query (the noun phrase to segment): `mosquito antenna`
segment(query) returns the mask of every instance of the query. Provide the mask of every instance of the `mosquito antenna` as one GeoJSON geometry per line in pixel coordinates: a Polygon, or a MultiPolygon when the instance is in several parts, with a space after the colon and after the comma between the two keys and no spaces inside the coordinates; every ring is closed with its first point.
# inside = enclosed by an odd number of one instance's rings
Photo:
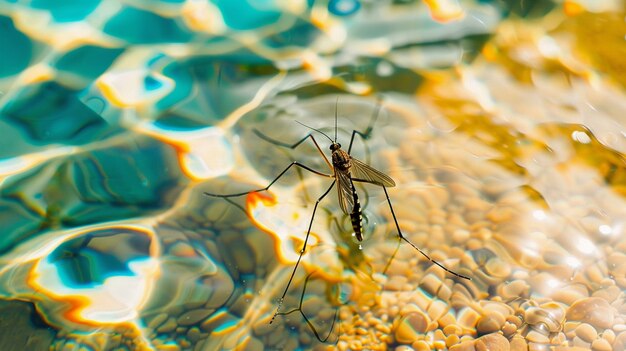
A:
{"type": "Polygon", "coordinates": [[[296,120],[295,122],[296,122],[308,128],[318,132],[325,136],[326,137],[333,143],[333,141],[330,137],[320,130],[309,126],[296,120]]]}
{"type": "Polygon", "coordinates": [[[336,143],[337,137],[337,123],[338,117],[337,119],[338,102],[339,97],[337,97],[336,100],[335,117],[335,138],[334,142],[336,143]]]}

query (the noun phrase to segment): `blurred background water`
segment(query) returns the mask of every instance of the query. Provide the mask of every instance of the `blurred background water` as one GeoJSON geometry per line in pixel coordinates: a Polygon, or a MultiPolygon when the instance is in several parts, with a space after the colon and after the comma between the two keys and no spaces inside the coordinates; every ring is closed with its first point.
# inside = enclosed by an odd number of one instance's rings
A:
{"type": "MultiPolygon", "coordinates": [[[[500,350],[626,350],[626,181],[625,6],[624,1],[552,0],[393,0],[83,0],[79,1],[3,0],[0,9],[0,350],[500,350]],[[372,185],[358,186],[363,208],[365,240],[360,244],[351,237],[350,221],[340,210],[333,192],[319,204],[305,254],[280,310],[287,313],[269,324],[302,247],[315,202],[331,181],[303,171],[290,171],[267,192],[228,200],[203,196],[203,192],[226,194],[264,187],[293,160],[326,172],[326,163],[309,141],[292,150],[267,141],[268,137],[291,145],[310,132],[295,119],[333,136],[336,112],[338,116],[338,141],[348,146],[352,131],[373,128],[369,139],[356,137],[352,154],[392,177],[398,185],[388,190],[403,235],[449,268],[472,278],[468,282],[445,273],[406,244],[398,245],[397,233],[382,189],[372,185]]],[[[322,149],[329,154],[326,137],[318,136],[322,149]]]]}

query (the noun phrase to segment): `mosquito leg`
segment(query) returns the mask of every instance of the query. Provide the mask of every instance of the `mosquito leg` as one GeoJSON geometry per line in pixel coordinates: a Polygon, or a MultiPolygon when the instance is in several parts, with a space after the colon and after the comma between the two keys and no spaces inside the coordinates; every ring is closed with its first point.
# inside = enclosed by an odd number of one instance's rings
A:
{"type": "Polygon", "coordinates": [[[354,139],[357,134],[364,140],[368,140],[373,130],[373,126],[380,112],[382,106],[380,102],[377,104],[368,127],[363,132],[355,130],[352,131],[350,142],[347,153],[350,154],[354,139]]]}
{"type": "Polygon", "coordinates": [[[329,174],[323,173],[313,169],[296,161],[295,161],[290,164],[273,180],[266,187],[254,190],[239,193],[231,194],[223,194],[223,195],[204,192],[205,195],[213,197],[225,198],[236,197],[246,195],[252,193],[264,191],[268,190],[273,184],[277,181],[294,165],[298,167],[302,168],[311,172],[322,176],[327,177],[333,178],[334,176],[329,174]]]}
{"type": "Polygon", "coordinates": [[[264,134],[258,130],[254,128],[254,133],[260,138],[266,141],[275,145],[292,149],[296,148],[300,145],[308,138],[312,140],[320,154],[322,155],[325,161],[331,170],[333,169],[331,164],[327,157],[323,152],[316,141],[313,135],[309,133],[304,137],[295,143],[293,144],[286,143],[272,138],[264,134]]]}
{"type": "Polygon", "coordinates": [[[305,252],[312,226],[315,215],[318,205],[321,201],[331,190],[337,181],[333,181],[329,188],[319,197],[315,204],[311,217],[304,243],[299,255],[298,259],[294,267],[290,277],[283,293],[279,301],[277,309],[274,315],[270,321],[271,325],[279,312],[290,285],[294,277],[299,264],[305,252]]]}
{"type": "MultiPolygon", "coordinates": [[[[308,282],[311,277],[315,272],[311,272],[305,279],[304,284],[298,308],[292,310],[287,312],[276,312],[276,315],[287,315],[298,311],[302,316],[318,340],[323,343],[326,343],[330,336],[334,328],[334,326],[338,316],[338,309],[336,310],[334,318],[329,331],[325,338],[322,338],[311,321],[309,319],[302,310],[302,307],[307,286],[308,282]]],[[[336,336],[339,338],[339,335],[336,336]]]]}
{"type": "MultiPolygon", "coordinates": [[[[403,240],[406,242],[430,261],[444,270],[449,273],[460,278],[470,280],[472,279],[468,277],[455,272],[447,268],[432,258],[405,237],[403,235],[401,231],[393,208],[387,191],[385,186],[382,186],[388,203],[389,205],[392,216],[398,233],[399,240],[403,240]]],[[[392,257],[393,258],[399,249],[397,247],[392,257]]],[[[389,266],[389,262],[385,268],[385,272],[389,266]]]]}

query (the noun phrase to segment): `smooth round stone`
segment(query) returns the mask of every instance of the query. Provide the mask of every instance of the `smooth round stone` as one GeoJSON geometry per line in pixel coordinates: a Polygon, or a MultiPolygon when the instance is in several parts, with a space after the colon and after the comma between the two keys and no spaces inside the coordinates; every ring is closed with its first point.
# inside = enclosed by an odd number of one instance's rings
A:
{"type": "Polygon", "coordinates": [[[613,343],[615,340],[615,333],[610,329],[606,329],[602,334],[602,338],[606,340],[610,343],[613,343]]]}
{"type": "Polygon", "coordinates": [[[428,293],[433,296],[436,296],[438,291],[442,284],[441,280],[439,278],[432,274],[427,274],[429,275],[424,276],[420,283],[420,287],[428,293]]]}
{"type": "Polygon", "coordinates": [[[489,351],[493,350],[506,351],[510,351],[510,346],[509,342],[505,337],[498,333],[494,333],[486,335],[481,337],[476,340],[475,345],[476,351],[489,351]]]}
{"type": "Polygon", "coordinates": [[[158,327],[166,320],[167,320],[168,316],[166,313],[161,313],[153,318],[149,321],[147,327],[151,329],[154,329],[158,327]]]}
{"type": "Polygon", "coordinates": [[[550,302],[537,307],[529,307],[525,313],[525,322],[534,326],[541,326],[551,333],[555,333],[561,331],[565,313],[565,309],[558,304],[550,302]]]}
{"type": "Polygon", "coordinates": [[[582,323],[582,324],[578,326],[575,330],[575,334],[583,340],[587,342],[593,342],[598,336],[596,329],[594,328],[590,325],[586,323],[582,323]]]}
{"type": "Polygon", "coordinates": [[[475,351],[475,341],[473,340],[467,340],[455,345],[454,345],[449,348],[450,351],[475,351]]]}
{"type": "Polygon", "coordinates": [[[172,317],[171,316],[168,320],[157,329],[157,332],[162,333],[167,333],[171,332],[175,330],[177,326],[176,320],[172,317]]]}
{"type": "Polygon", "coordinates": [[[431,349],[430,345],[425,341],[424,340],[421,340],[417,341],[412,344],[413,348],[417,351],[430,351],[431,349]]]}
{"type": "Polygon", "coordinates": [[[198,327],[193,327],[191,328],[190,328],[186,335],[187,335],[187,337],[191,342],[195,344],[197,341],[206,338],[209,334],[201,332],[198,327]]]}
{"type": "Polygon", "coordinates": [[[609,342],[604,339],[598,339],[593,341],[591,347],[593,351],[612,351],[613,349],[609,343],[609,342]]]}
{"type": "Polygon", "coordinates": [[[550,340],[550,344],[555,345],[560,345],[566,342],[567,340],[565,333],[561,332],[557,333],[555,333],[551,334],[550,340]]]}
{"type": "Polygon", "coordinates": [[[459,336],[454,334],[447,336],[445,339],[446,346],[449,348],[454,345],[458,344],[460,340],[459,336]]]}
{"type": "MultiPolygon", "coordinates": [[[[529,342],[528,345],[528,351],[551,351],[551,347],[549,344],[537,343],[533,342],[529,342]]],[[[574,350],[568,349],[566,350],[570,351],[574,351],[574,350]]],[[[583,351],[581,350],[576,350],[577,351],[583,351]]]]}
{"type": "Polygon", "coordinates": [[[206,309],[198,309],[190,311],[185,313],[178,318],[178,324],[184,326],[194,325],[207,318],[214,310],[206,309]]]}
{"type": "Polygon", "coordinates": [[[515,280],[510,283],[499,286],[499,294],[504,298],[515,298],[527,295],[530,288],[528,284],[523,280],[515,280]]]}
{"type": "Polygon", "coordinates": [[[520,328],[522,326],[523,322],[521,318],[517,315],[509,315],[508,317],[507,315],[506,321],[516,326],[516,328],[520,328]]]}
{"type": "Polygon", "coordinates": [[[487,334],[495,332],[500,330],[504,324],[505,320],[504,316],[498,312],[494,311],[488,311],[486,315],[482,316],[478,321],[476,329],[481,334],[487,334]]]}
{"type": "Polygon", "coordinates": [[[463,334],[463,330],[458,325],[454,324],[450,324],[450,325],[445,326],[443,330],[444,334],[448,336],[453,335],[461,336],[463,334]]]}
{"type": "Polygon", "coordinates": [[[459,313],[458,320],[458,324],[463,327],[471,329],[475,328],[478,321],[481,317],[479,313],[474,310],[470,308],[465,308],[459,313]]]}
{"type": "Polygon", "coordinates": [[[593,293],[593,296],[596,297],[602,298],[605,300],[612,302],[619,298],[619,297],[622,292],[622,291],[619,287],[612,285],[614,286],[609,286],[597,291],[593,293]]]}
{"type": "Polygon", "coordinates": [[[526,339],[527,341],[536,343],[545,344],[549,343],[549,337],[545,334],[538,331],[534,330],[531,329],[526,335],[526,339]]]}
{"type": "Polygon", "coordinates": [[[508,322],[505,322],[502,328],[502,332],[503,332],[505,336],[510,336],[514,334],[517,330],[517,326],[514,324],[507,321],[508,322]]]}
{"type": "Polygon", "coordinates": [[[403,317],[395,331],[395,336],[397,341],[401,343],[412,343],[417,340],[419,336],[425,333],[428,327],[429,323],[428,317],[426,317],[423,313],[419,312],[412,312],[403,317]]]}
{"type": "Polygon", "coordinates": [[[626,350],[626,332],[622,332],[618,334],[613,343],[613,349],[616,350],[626,350]]]}
{"type": "Polygon", "coordinates": [[[449,306],[444,302],[439,300],[436,300],[432,302],[432,303],[428,308],[427,312],[430,317],[434,320],[438,320],[440,318],[449,310],[449,306]]]}
{"type": "Polygon", "coordinates": [[[520,336],[517,336],[512,339],[510,343],[510,347],[511,351],[528,351],[528,345],[525,339],[520,336]]]}
{"type": "Polygon", "coordinates": [[[488,260],[485,266],[486,272],[492,277],[503,278],[509,276],[511,272],[511,268],[509,264],[499,258],[495,257],[488,260]]]}
{"type": "Polygon", "coordinates": [[[615,309],[604,299],[596,297],[590,297],[575,302],[568,310],[566,316],[568,320],[571,320],[585,322],[597,328],[604,328],[602,329],[612,328],[615,315],[615,309]]]}
{"type": "Polygon", "coordinates": [[[590,348],[590,343],[587,342],[583,340],[577,336],[575,336],[572,340],[573,347],[574,346],[584,348],[590,348]]]}

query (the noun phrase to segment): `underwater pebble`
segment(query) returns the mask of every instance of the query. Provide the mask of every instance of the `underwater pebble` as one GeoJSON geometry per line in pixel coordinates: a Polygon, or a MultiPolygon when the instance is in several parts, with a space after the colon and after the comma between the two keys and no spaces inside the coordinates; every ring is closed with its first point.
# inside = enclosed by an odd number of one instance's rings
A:
{"type": "Polygon", "coordinates": [[[510,346],[509,342],[505,337],[498,333],[494,333],[486,335],[481,337],[476,340],[475,347],[477,351],[488,351],[493,350],[506,351],[510,350],[510,346]]]}
{"type": "Polygon", "coordinates": [[[456,319],[454,315],[450,312],[448,312],[436,321],[438,324],[439,328],[444,328],[449,325],[453,325],[456,324],[456,319]]]}
{"type": "Polygon", "coordinates": [[[501,329],[501,330],[505,336],[510,336],[514,334],[517,330],[517,326],[507,321],[508,322],[505,322],[501,329]]]}
{"type": "Polygon", "coordinates": [[[479,313],[469,307],[464,309],[459,313],[458,320],[458,324],[462,327],[470,329],[473,329],[476,325],[478,321],[481,317],[479,313]]]}
{"type": "Polygon", "coordinates": [[[445,326],[443,329],[444,334],[448,336],[453,335],[461,336],[463,332],[463,331],[458,325],[454,324],[452,324],[445,326]]]}
{"type": "Polygon", "coordinates": [[[427,312],[429,316],[432,320],[437,320],[441,317],[447,312],[449,308],[448,304],[440,300],[434,300],[428,308],[427,312]]]}
{"type": "Polygon", "coordinates": [[[452,237],[452,241],[456,244],[463,243],[467,241],[470,237],[470,233],[468,230],[462,229],[458,229],[453,232],[452,237]]]}
{"type": "Polygon", "coordinates": [[[430,351],[431,349],[430,345],[426,342],[424,340],[421,340],[417,341],[412,344],[413,348],[417,351],[430,351]]]}
{"type": "Polygon", "coordinates": [[[546,335],[535,330],[531,329],[526,335],[526,339],[530,342],[539,343],[544,344],[549,343],[549,339],[546,335]]]}
{"type": "MultiPolygon", "coordinates": [[[[262,342],[258,339],[253,337],[251,337],[247,339],[247,343],[245,346],[245,350],[248,351],[260,351],[264,350],[264,346],[262,342]]],[[[197,347],[196,350],[202,350],[202,348],[198,349],[197,347]]]]}
{"type": "Polygon", "coordinates": [[[515,298],[527,295],[530,287],[525,281],[521,280],[515,280],[506,284],[502,284],[498,287],[499,295],[506,299],[515,298]]]}
{"type": "Polygon", "coordinates": [[[419,286],[430,295],[436,296],[439,289],[442,285],[442,283],[440,279],[434,275],[432,274],[428,274],[421,280],[419,286]]]}
{"type": "Polygon", "coordinates": [[[419,312],[412,312],[403,317],[397,327],[395,331],[395,336],[397,341],[403,343],[411,343],[417,340],[419,335],[425,333],[428,327],[429,321],[427,317],[423,313],[419,312]]]}
{"type": "Polygon", "coordinates": [[[556,303],[550,302],[537,307],[533,306],[528,308],[525,312],[524,316],[527,323],[537,329],[537,328],[544,329],[551,333],[555,333],[561,331],[565,315],[565,309],[556,303]]]}
{"type": "Polygon", "coordinates": [[[592,350],[597,351],[611,351],[613,350],[609,342],[604,339],[597,339],[592,342],[591,346],[592,350]]]}
{"type": "Polygon", "coordinates": [[[623,332],[619,333],[612,344],[614,350],[626,350],[626,332],[623,332]]]}
{"type": "Polygon", "coordinates": [[[550,338],[550,344],[557,345],[565,343],[567,341],[567,337],[566,336],[563,332],[560,332],[550,338]]]}
{"type": "Polygon", "coordinates": [[[505,318],[503,315],[496,311],[489,311],[479,319],[477,324],[476,329],[479,334],[489,334],[500,330],[504,324],[505,318]]]}
{"type": "Polygon", "coordinates": [[[606,340],[611,344],[615,341],[615,333],[610,329],[606,329],[602,334],[602,338],[606,340]]]}
{"type": "Polygon", "coordinates": [[[178,324],[183,326],[187,326],[196,324],[201,321],[207,318],[213,311],[208,309],[198,309],[190,311],[185,313],[178,318],[178,324]]]}
{"type": "Polygon", "coordinates": [[[460,339],[458,335],[454,334],[447,336],[445,340],[446,346],[449,348],[454,345],[455,345],[460,342],[460,339]]]}
{"type": "Polygon", "coordinates": [[[552,296],[555,301],[565,303],[563,304],[571,305],[575,302],[582,299],[589,297],[587,289],[583,285],[574,284],[573,285],[569,285],[555,291],[552,296]]]}
{"type": "Polygon", "coordinates": [[[541,343],[529,342],[528,345],[528,351],[552,351],[550,345],[541,343]]]}
{"type": "Polygon", "coordinates": [[[602,268],[600,267],[596,264],[592,264],[586,268],[585,273],[589,281],[594,283],[598,283],[604,279],[606,275],[602,268]]]}
{"type": "Polygon", "coordinates": [[[190,328],[186,335],[189,340],[194,344],[199,340],[206,338],[210,334],[206,333],[202,333],[199,329],[198,327],[194,327],[190,328]]]}
{"type": "Polygon", "coordinates": [[[487,273],[490,277],[501,278],[508,277],[511,273],[512,269],[510,265],[506,262],[499,258],[495,257],[489,259],[486,264],[485,269],[487,273]]]}
{"type": "Polygon", "coordinates": [[[575,336],[572,340],[573,347],[574,346],[585,348],[589,348],[591,344],[583,340],[577,336],[575,336]]]}
{"type": "Polygon", "coordinates": [[[387,282],[385,285],[385,289],[391,291],[400,291],[404,290],[408,280],[405,276],[399,275],[393,275],[387,282]]]}
{"type": "Polygon", "coordinates": [[[613,327],[613,325],[615,310],[606,300],[596,297],[589,297],[575,302],[568,310],[566,316],[568,320],[580,321],[588,323],[595,327],[604,329],[613,327]]]}
{"type": "Polygon", "coordinates": [[[597,331],[590,325],[586,323],[582,323],[582,324],[578,326],[575,330],[575,334],[583,340],[587,342],[591,342],[597,338],[598,336],[597,331]]]}
{"type": "MultiPolygon", "coordinates": [[[[441,340],[436,340],[432,342],[432,348],[436,349],[437,350],[441,350],[445,349],[445,342],[441,340]]],[[[426,349],[425,351],[427,351],[426,349]]]]}
{"type": "Polygon", "coordinates": [[[528,346],[526,340],[520,336],[517,336],[512,339],[510,343],[510,347],[511,351],[526,351],[528,350],[528,346]]]}
{"type": "Polygon", "coordinates": [[[165,313],[161,313],[149,321],[147,327],[151,329],[154,329],[161,325],[166,319],[167,321],[168,315],[165,313]]]}
{"type": "Polygon", "coordinates": [[[475,351],[475,341],[473,340],[468,340],[452,346],[448,349],[451,351],[475,351]]]}
{"type": "Polygon", "coordinates": [[[523,322],[520,316],[514,315],[509,315],[506,317],[506,321],[510,323],[515,325],[518,329],[519,328],[522,326],[523,322]]]}
{"type": "Polygon", "coordinates": [[[157,330],[160,333],[167,333],[171,332],[175,330],[177,326],[176,320],[172,317],[170,317],[165,323],[160,326],[157,330]]]}
{"type": "Polygon", "coordinates": [[[620,288],[614,285],[613,286],[609,286],[597,291],[592,294],[593,297],[597,297],[602,298],[606,300],[610,303],[618,299],[618,298],[622,292],[620,288]]]}

